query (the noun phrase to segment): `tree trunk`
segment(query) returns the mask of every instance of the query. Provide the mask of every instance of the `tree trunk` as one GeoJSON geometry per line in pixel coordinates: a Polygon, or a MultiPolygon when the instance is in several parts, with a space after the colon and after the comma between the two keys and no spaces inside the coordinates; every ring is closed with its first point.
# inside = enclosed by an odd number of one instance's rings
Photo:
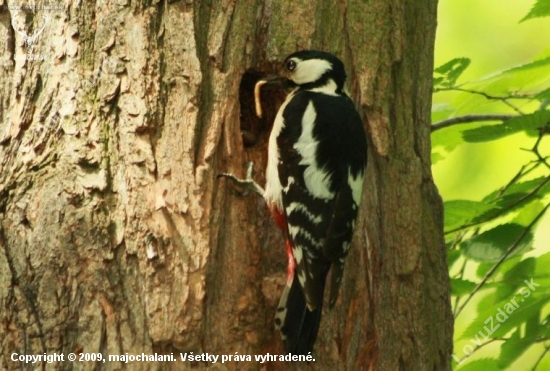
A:
{"type": "Polygon", "coordinates": [[[290,368],[324,370],[450,370],[453,325],[449,300],[450,291],[442,226],[442,205],[431,176],[430,149],[431,80],[436,14],[436,0],[306,1],[158,1],[68,2],[56,9],[41,8],[14,10],[0,0],[0,44],[3,50],[0,98],[0,368],[11,370],[182,370],[285,370],[290,368]],[[252,88],[260,76],[274,74],[286,55],[303,48],[323,49],[341,57],[347,67],[351,94],[361,111],[370,139],[369,162],[360,218],[336,308],[324,312],[313,363],[255,362],[254,354],[284,354],[279,336],[273,329],[273,316],[284,282],[286,263],[283,241],[262,200],[256,196],[243,197],[234,186],[215,176],[224,171],[244,174],[243,164],[252,160],[257,168],[256,180],[263,183],[268,133],[280,96],[265,94],[266,120],[258,120],[253,113],[252,88]],[[102,358],[120,354],[174,354],[176,362],[97,361],[69,362],[66,356],[70,353],[100,353],[102,358]],[[188,354],[251,355],[253,361],[180,361],[179,355],[188,354]],[[64,362],[30,364],[12,360],[13,354],[65,354],[64,362]],[[39,35],[25,44],[24,35],[39,35]]]}

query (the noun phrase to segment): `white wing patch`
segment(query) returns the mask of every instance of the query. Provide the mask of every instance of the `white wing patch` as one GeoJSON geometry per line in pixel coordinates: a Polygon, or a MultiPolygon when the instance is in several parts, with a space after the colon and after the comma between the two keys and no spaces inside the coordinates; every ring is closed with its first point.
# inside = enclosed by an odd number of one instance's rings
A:
{"type": "Polygon", "coordinates": [[[330,183],[330,174],[318,166],[316,159],[316,154],[318,145],[318,141],[313,136],[313,130],[316,117],[316,111],[311,101],[306,108],[302,120],[302,132],[298,140],[294,145],[294,147],[302,157],[299,165],[308,165],[304,172],[304,181],[307,188],[311,194],[315,197],[323,199],[330,199],[334,198],[334,192],[331,192],[329,187],[330,183]]]}
{"type": "Polygon", "coordinates": [[[348,185],[349,185],[352,192],[352,197],[356,205],[360,204],[363,186],[363,171],[362,171],[355,177],[351,174],[351,169],[348,169],[348,185]]]}

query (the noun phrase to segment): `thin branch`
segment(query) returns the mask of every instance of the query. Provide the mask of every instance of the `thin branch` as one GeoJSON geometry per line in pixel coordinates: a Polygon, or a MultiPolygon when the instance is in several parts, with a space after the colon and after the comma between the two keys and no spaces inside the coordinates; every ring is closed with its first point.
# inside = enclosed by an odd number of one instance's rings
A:
{"type": "Polygon", "coordinates": [[[463,124],[467,123],[489,121],[504,121],[520,116],[518,115],[494,114],[487,114],[481,115],[467,115],[453,118],[441,121],[432,125],[430,130],[433,132],[440,129],[459,124],[463,124]]]}
{"type": "Polygon", "coordinates": [[[503,341],[505,342],[509,340],[509,338],[493,338],[490,340],[486,341],[486,342],[479,345],[475,347],[472,353],[487,345],[488,345],[496,341],[503,341]]]}
{"type": "Polygon", "coordinates": [[[544,157],[540,154],[539,150],[539,146],[545,134],[545,129],[540,129],[538,138],[533,148],[532,147],[532,152],[536,155],[540,162],[543,163],[546,167],[550,169],[550,166],[546,160],[546,157],[544,157]]]}
{"type": "Polygon", "coordinates": [[[544,345],[545,349],[544,351],[537,360],[534,365],[532,369],[532,371],[536,371],[537,368],[540,363],[544,358],[546,354],[546,353],[550,352],[550,346],[544,345]]]}
{"type": "Polygon", "coordinates": [[[507,212],[523,202],[533,196],[543,187],[550,182],[550,177],[548,177],[538,185],[530,192],[516,201],[511,204],[506,208],[499,210],[492,215],[484,219],[469,223],[456,228],[445,232],[445,234],[449,234],[481,224],[497,218],[501,216],[507,212]]]}
{"type": "Polygon", "coordinates": [[[510,99],[527,99],[531,100],[534,99],[532,95],[515,95],[511,94],[507,96],[494,96],[485,92],[457,87],[452,87],[446,88],[436,90],[433,92],[444,91],[455,91],[466,92],[472,94],[480,95],[484,97],[488,100],[498,100],[505,104],[521,115],[523,113],[518,107],[507,101],[510,99]]]}
{"type": "Polygon", "coordinates": [[[503,96],[498,96],[489,94],[485,92],[472,89],[463,88],[459,86],[464,86],[464,84],[457,86],[447,87],[434,89],[435,93],[443,91],[456,91],[465,92],[482,96],[489,100],[496,100],[519,99],[524,99],[531,100],[535,99],[532,94],[511,94],[503,96]]]}
{"type": "Polygon", "coordinates": [[[541,164],[538,162],[533,162],[522,166],[516,175],[499,191],[498,197],[502,196],[507,189],[518,181],[523,177],[538,167],[541,164]],[[531,165],[532,166],[528,169],[526,168],[531,165]]]}
{"type": "MultiPolygon", "coordinates": [[[[462,279],[464,276],[466,266],[468,262],[468,259],[464,259],[464,261],[459,273],[458,278],[462,279]]],[[[461,296],[456,295],[458,296],[455,298],[455,302],[453,307],[453,316],[456,316],[456,310],[458,309],[461,296]]]]}
{"type": "Polygon", "coordinates": [[[491,100],[497,100],[518,99],[533,99],[533,95],[521,94],[511,94],[504,96],[497,96],[481,91],[476,90],[457,87],[454,90],[471,93],[471,94],[475,94],[484,96],[486,99],[491,100]]]}
{"type": "Polygon", "coordinates": [[[466,232],[461,232],[463,233],[458,233],[456,234],[452,244],[449,249],[451,250],[455,249],[458,245],[458,244],[462,242],[462,239],[465,233],[466,232]]]}
{"type": "MultiPolygon", "coordinates": [[[[538,148],[545,133],[541,130],[538,138],[533,148],[524,150],[532,152],[537,156],[537,160],[532,162],[532,166],[528,169],[529,164],[522,166],[519,171],[506,185],[503,189],[501,189],[498,195],[500,197],[510,186],[529,173],[534,170],[539,166],[543,164],[550,169],[550,164],[545,160],[549,157],[543,157],[540,153],[538,148]]],[[[550,182],[550,177],[547,177],[530,192],[513,203],[506,208],[499,210],[495,213],[484,219],[460,226],[452,230],[446,231],[445,234],[453,233],[477,225],[484,223],[499,217],[536,194],[543,187],[550,182]]]]}
{"type": "Polygon", "coordinates": [[[521,242],[527,235],[538,221],[545,213],[550,206],[549,202],[543,209],[533,220],[525,229],[522,233],[517,239],[507,250],[502,256],[491,268],[485,275],[481,281],[472,291],[467,297],[465,301],[457,311],[455,318],[457,317],[471,299],[481,288],[493,274],[497,269],[508,257],[520,244],[521,242]]]}
{"type": "Polygon", "coordinates": [[[475,352],[481,348],[496,341],[506,341],[509,339],[507,338],[492,338],[492,339],[487,341],[487,342],[480,344],[473,348],[472,352],[468,355],[465,356],[456,362],[461,363],[468,358],[475,352]]]}

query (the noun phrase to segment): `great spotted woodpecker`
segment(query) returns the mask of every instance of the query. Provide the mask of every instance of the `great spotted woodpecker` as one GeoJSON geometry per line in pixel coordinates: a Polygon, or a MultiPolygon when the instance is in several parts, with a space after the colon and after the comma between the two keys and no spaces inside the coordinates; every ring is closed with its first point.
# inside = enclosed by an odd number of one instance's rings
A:
{"type": "Polygon", "coordinates": [[[246,180],[239,180],[230,174],[222,174],[262,194],[277,223],[284,233],[288,258],[288,274],[285,288],[275,315],[275,326],[280,332],[287,352],[295,354],[306,354],[312,351],[319,327],[326,281],[330,270],[330,283],[329,305],[334,306],[342,279],[345,258],[349,249],[360,202],[367,159],[367,144],[362,122],[351,100],[343,90],[346,77],[343,63],[333,55],[319,51],[308,50],[294,53],[287,57],[283,65],[282,76],[265,80],[261,84],[284,84],[292,89],[277,113],[269,140],[265,191],[253,181],[249,172],[246,180]]]}

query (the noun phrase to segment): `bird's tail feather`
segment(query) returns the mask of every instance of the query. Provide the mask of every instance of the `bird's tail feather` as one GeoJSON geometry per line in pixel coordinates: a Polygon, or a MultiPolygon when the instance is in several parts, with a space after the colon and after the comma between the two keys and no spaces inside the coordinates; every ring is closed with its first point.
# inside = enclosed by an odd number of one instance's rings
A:
{"type": "Polygon", "coordinates": [[[312,352],[319,328],[322,310],[322,297],[319,305],[311,312],[307,306],[304,295],[298,279],[298,275],[294,274],[291,285],[285,287],[284,291],[279,304],[275,318],[275,326],[281,332],[281,336],[285,345],[285,351],[297,355],[306,355],[310,352],[312,352]]]}

